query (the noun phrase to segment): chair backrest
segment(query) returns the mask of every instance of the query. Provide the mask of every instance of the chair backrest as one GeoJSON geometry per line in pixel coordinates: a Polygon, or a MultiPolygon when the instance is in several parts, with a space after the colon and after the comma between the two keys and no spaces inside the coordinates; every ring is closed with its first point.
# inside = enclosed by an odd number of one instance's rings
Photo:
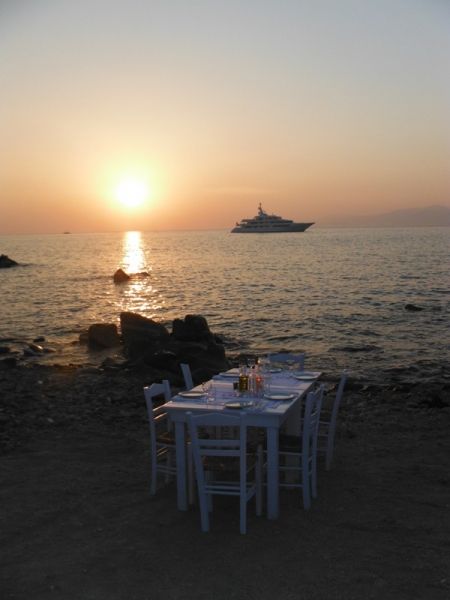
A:
{"type": "Polygon", "coordinates": [[[247,437],[247,417],[244,412],[237,415],[230,415],[220,412],[206,413],[195,416],[189,412],[189,424],[192,449],[197,476],[200,480],[199,483],[204,484],[203,461],[203,457],[232,457],[240,459],[240,480],[244,481],[246,477],[247,437]]]}
{"type": "Polygon", "coordinates": [[[154,383],[149,386],[144,387],[144,394],[146,402],[150,433],[152,451],[156,449],[156,439],[157,431],[163,428],[167,429],[167,424],[168,416],[166,410],[162,404],[156,407],[154,405],[154,398],[158,396],[163,396],[166,402],[171,399],[171,392],[170,385],[168,380],[163,380],[163,383],[154,383]]]}
{"type": "Polygon", "coordinates": [[[305,405],[305,409],[303,422],[302,443],[302,452],[304,456],[310,456],[317,453],[317,444],[320,416],[324,391],[324,385],[322,384],[314,390],[308,393],[305,405]]]}
{"type": "Polygon", "coordinates": [[[348,377],[347,372],[343,372],[341,376],[336,393],[332,408],[330,422],[330,429],[335,429],[336,425],[339,408],[343,395],[344,388],[348,377]]]}
{"type": "Polygon", "coordinates": [[[300,369],[304,369],[305,361],[305,353],[294,353],[282,352],[278,353],[268,354],[269,362],[274,363],[298,364],[300,369]]]}
{"type": "Polygon", "coordinates": [[[182,372],[186,388],[186,390],[191,390],[194,386],[191,372],[190,365],[185,363],[180,363],[180,365],[182,372]]]}

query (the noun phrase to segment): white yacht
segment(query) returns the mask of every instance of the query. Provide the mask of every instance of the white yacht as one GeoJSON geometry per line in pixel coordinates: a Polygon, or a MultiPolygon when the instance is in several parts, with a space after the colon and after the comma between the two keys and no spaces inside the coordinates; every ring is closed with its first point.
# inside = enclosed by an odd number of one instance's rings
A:
{"type": "Polygon", "coordinates": [[[276,215],[266,213],[263,209],[261,203],[259,203],[258,214],[254,218],[242,219],[231,231],[231,233],[267,233],[284,232],[302,232],[315,223],[296,223],[289,219],[285,219],[276,215]]]}

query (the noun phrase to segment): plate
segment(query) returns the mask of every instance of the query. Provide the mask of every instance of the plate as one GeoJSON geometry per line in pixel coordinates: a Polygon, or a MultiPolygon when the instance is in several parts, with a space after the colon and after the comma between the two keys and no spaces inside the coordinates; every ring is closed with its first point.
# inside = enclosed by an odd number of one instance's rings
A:
{"type": "Polygon", "coordinates": [[[264,398],[271,400],[280,401],[288,401],[292,400],[297,397],[296,396],[295,394],[273,393],[275,394],[266,394],[265,393],[264,398]]]}
{"type": "Polygon", "coordinates": [[[179,392],[178,395],[184,398],[200,398],[205,396],[206,395],[204,392],[196,391],[185,391],[183,392],[179,392]]]}
{"type": "Polygon", "coordinates": [[[225,407],[228,408],[233,409],[237,409],[248,408],[254,406],[254,402],[250,400],[242,400],[240,401],[230,401],[225,403],[225,407]]]}
{"type": "Polygon", "coordinates": [[[302,374],[297,374],[293,375],[294,378],[301,381],[310,381],[314,380],[318,378],[318,375],[317,375],[313,373],[304,373],[302,374]]]}
{"type": "Polygon", "coordinates": [[[269,373],[279,373],[283,370],[280,368],[270,368],[269,371],[269,373]]]}

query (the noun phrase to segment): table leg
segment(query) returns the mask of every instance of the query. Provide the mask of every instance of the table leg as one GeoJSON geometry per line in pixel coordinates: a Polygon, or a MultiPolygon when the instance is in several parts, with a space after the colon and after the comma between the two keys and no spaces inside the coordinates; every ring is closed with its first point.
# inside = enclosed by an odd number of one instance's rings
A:
{"type": "Polygon", "coordinates": [[[277,427],[268,427],[267,430],[267,515],[268,519],[277,519],[279,516],[279,475],[278,452],[278,439],[279,431],[277,427]]]}
{"type": "Polygon", "coordinates": [[[186,511],[188,507],[186,489],[186,460],[185,437],[185,423],[178,421],[175,424],[176,457],[176,467],[177,489],[177,502],[179,510],[186,511]]]}

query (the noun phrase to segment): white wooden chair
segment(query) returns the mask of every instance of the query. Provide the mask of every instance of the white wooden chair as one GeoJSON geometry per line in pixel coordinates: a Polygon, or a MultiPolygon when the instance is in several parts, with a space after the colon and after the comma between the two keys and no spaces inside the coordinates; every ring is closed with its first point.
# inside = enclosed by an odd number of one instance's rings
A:
{"type": "Polygon", "coordinates": [[[215,412],[196,416],[189,414],[189,425],[194,463],[197,481],[201,520],[201,529],[205,532],[209,531],[209,513],[212,509],[212,495],[240,496],[240,533],[245,535],[247,528],[247,504],[255,495],[256,503],[256,515],[262,515],[262,446],[257,446],[251,452],[247,447],[247,428],[245,412],[238,415],[231,415],[221,412],[215,412]]]}
{"type": "Polygon", "coordinates": [[[339,407],[341,402],[345,385],[348,377],[347,373],[344,372],[341,376],[333,402],[330,411],[322,411],[319,423],[318,442],[318,454],[325,457],[326,470],[330,470],[334,449],[334,444],[339,407]]]}
{"type": "Polygon", "coordinates": [[[301,488],[304,508],[309,509],[311,505],[311,498],[317,498],[317,451],[319,422],[323,396],[324,386],[320,385],[316,390],[309,392],[306,399],[304,415],[302,422],[302,431],[300,436],[280,434],[279,440],[280,480],[280,488],[301,488]],[[297,476],[293,478],[288,475],[293,474],[297,476]]]}
{"type": "MultiPolygon", "coordinates": [[[[150,434],[151,460],[151,480],[150,493],[155,496],[157,487],[157,477],[158,473],[164,474],[166,484],[172,477],[176,478],[176,446],[174,434],[171,430],[169,417],[163,405],[155,407],[153,400],[156,396],[163,396],[165,403],[171,399],[171,392],[170,385],[168,380],[164,380],[161,384],[155,383],[143,388],[146,402],[150,434]]],[[[187,443],[187,464],[188,498],[189,504],[193,504],[194,496],[193,490],[194,486],[192,454],[190,441],[188,438],[187,443]]]]}
{"type": "Polygon", "coordinates": [[[163,396],[166,402],[171,399],[171,393],[169,380],[165,380],[161,383],[154,383],[149,386],[144,387],[144,393],[147,409],[150,434],[151,462],[151,479],[150,494],[155,495],[157,486],[157,474],[160,473],[164,474],[166,483],[176,474],[175,455],[175,441],[174,436],[169,427],[169,417],[163,405],[154,407],[154,398],[158,396],[163,396]]]}
{"type": "Polygon", "coordinates": [[[293,365],[297,365],[300,370],[304,370],[305,360],[305,353],[294,353],[283,352],[279,353],[268,354],[268,358],[270,363],[279,364],[293,365]]]}
{"type": "Polygon", "coordinates": [[[182,372],[186,389],[187,390],[191,390],[194,386],[191,372],[190,365],[185,363],[180,363],[180,365],[182,372]]]}

